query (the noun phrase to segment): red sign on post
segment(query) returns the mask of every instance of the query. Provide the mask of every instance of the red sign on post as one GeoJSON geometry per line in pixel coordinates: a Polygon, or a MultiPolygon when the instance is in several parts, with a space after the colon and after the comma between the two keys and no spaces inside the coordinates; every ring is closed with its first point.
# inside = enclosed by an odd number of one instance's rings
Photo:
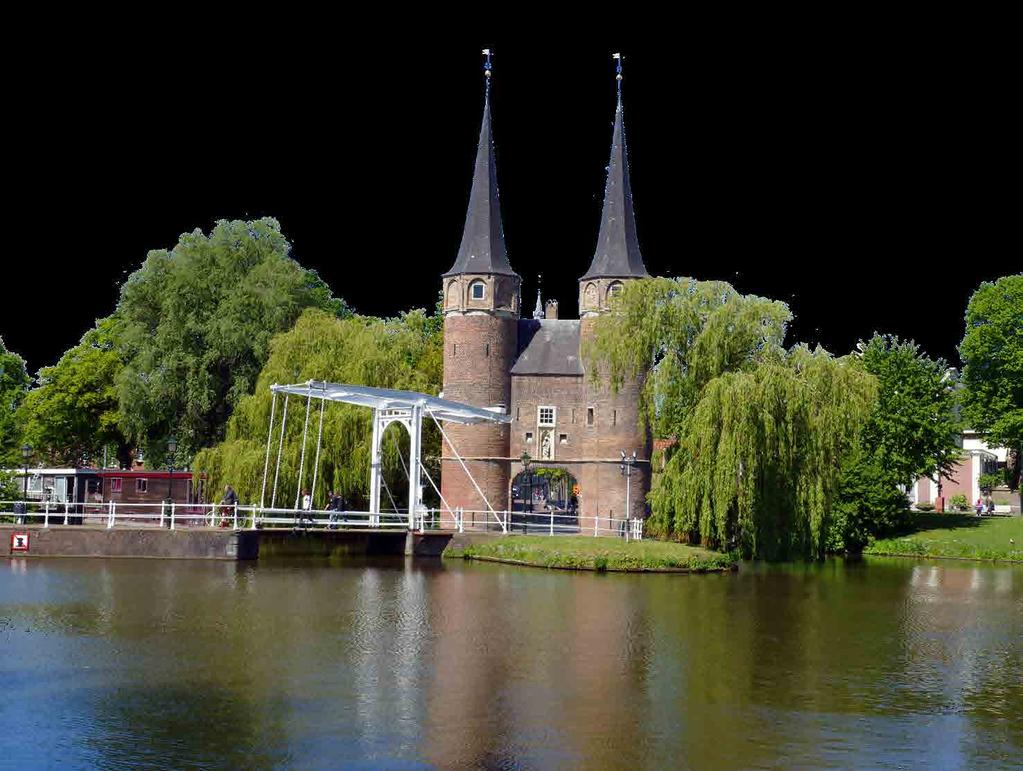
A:
{"type": "Polygon", "coordinates": [[[28,552],[29,548],[30,538],[29,533],[12,533],[11,535],[10,548],[11,552],[28,552]]]}

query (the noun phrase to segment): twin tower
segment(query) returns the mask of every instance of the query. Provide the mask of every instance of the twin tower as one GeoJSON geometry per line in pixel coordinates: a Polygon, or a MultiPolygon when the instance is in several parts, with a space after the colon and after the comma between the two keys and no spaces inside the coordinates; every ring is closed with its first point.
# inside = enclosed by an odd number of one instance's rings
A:
{"type": "MultiPolygon", "coordinates": [[[[511,417],[511,424],[445,425],[445,430],[474,479],[475,486],[447,444],[443,443],[441,492],[448,506],[478,512],[513,509],[513,481],[523,469],[522,455],[528,454],[533,472],[544,467],[564,469],[574,478],[582,527],[592,527],[593,517],[622,519],[629,499],[629,517],[643,517],[650,480],[650,435],[639,425],[639,382],[627,383],[614,392],[602,377],[594,377],[581,359],[582,343],[591,334],[594,319],[608,310],[610,299],[627,281],[647,276],[636,233],[623,121],[620,66],[611,152],[597,244],[591,264],[579,281],[579,320],[560,319],[556,302],[542,308],[539,297],[532,318],[521,318],[521,280],[509,263],[504,237],[491,126],[488,65],[485,104],[464,231],[454,264],[442,277],[444,320],[444,398],[499,411],[511,417]],[[621,454],[636,455],[627,496],[627,479],[621,467],[621,454]]],[[[516,505],[522,505],[523,492],[514,484],[516,505]]]]}

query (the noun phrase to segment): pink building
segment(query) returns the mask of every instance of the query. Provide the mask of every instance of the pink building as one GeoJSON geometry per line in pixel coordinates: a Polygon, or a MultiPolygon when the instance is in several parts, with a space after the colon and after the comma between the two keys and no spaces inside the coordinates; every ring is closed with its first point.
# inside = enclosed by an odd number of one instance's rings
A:
{"type": "MultiPolygon", "coordinates": [[[[964,495],[971,506],[981,495],[979,479],[982,474],[995,472],[1006,465],[1008,451],[1004,448],[990,448],[976,431],[966,430],[961,436],[962,457],[952,472],[950,479],[941,478],[940,495],[946,502],[955,495],[964,495]]],[[[908,493],[911,504],[924,503],[936,504],[939,497],[939,485],[935,480],[925,477],[919,477],[908,493]]]]}

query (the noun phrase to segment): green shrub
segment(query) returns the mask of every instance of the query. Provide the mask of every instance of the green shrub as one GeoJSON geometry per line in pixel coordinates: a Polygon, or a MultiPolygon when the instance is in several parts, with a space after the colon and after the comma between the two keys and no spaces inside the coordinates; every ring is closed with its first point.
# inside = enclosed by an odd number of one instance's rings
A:
{"type": "Polygon", "coordinates": [[[1005,480],[1005,476],[1003,472],[999,471],[994,473],[987,473],[979,475],[978,484],[980,489],[989,492],[994,488],[1003,484],[1005,480]]]}
{"type": "Polygon", "coordinates": [[[915,508],[919,511],[929,512],[934,510],[935,506],[930,503],[920,502],[915,505],[915,508]]]}
{"type": "Polygon", "coordinates": [[[949,501],[949,505],[950,509],[958,511],[965,511],[969,510],[970,506],[965,495],[963,494],[957,494],[959,495],[952,496],[949,501]]]}

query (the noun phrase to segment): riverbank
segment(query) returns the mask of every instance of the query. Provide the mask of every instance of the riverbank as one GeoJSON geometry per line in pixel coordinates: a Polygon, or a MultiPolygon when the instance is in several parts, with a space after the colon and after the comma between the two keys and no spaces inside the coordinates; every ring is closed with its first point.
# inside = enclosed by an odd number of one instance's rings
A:
{"type": "Polygon", "coordinates": [[[446,558],[459,558],[547,568],[620,572],[700,572],[737,570],[737,561],[727,555],[701,548],[677,543],[649,540],[626,542],[621,539],[580,536],[543,536],[509,535],[504,537],[472,540],[468,542],[452,542],[442,555],[446,558]]]}
{"type": "Polygon", "coordinates": [[[980,518],[968,515],[948,514],[919,514],[916,519],[914,531],[903,536],[875,541],[864,550],[865,554],[896,556],[906,556],[1023,562],[1023,517],[1008,517],[980,518]]]}

